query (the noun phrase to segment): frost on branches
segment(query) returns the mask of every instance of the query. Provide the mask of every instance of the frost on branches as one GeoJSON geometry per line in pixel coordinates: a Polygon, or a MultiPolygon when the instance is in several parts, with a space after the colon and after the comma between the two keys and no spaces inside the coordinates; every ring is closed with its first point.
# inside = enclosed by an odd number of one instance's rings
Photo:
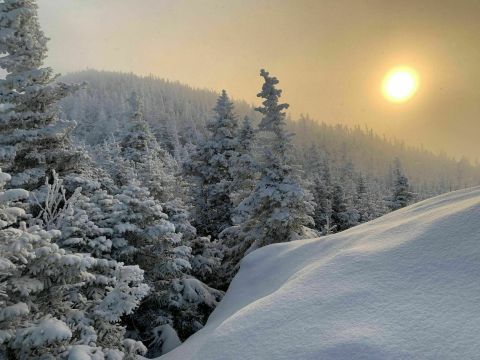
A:
{"type": "MultiPolygon", "coordinates": [[[[149,350],[148,356],[159,356],[189,336],[203,326],[208,315],[224,294],[209,287],[190,275],[193,271],[191,261],[198,258],[193,256],[188,237],[177,231],[175,226],[164,212],[162,207],[138,181],[133,180],[129,185],[123,186],[115,197],[118,202],[115,211],[117,217],[116,224],[113,228],[117,238],[123,238],[126,245],[125,251],[118,254],[119,258],[130,264],[137,264],[146,272],[146,280],[151,288],[151,292],[128,321],[132,324],[132,335],[140,339],[144,339],[149,350]]],[[[182,229],[186,234],[195,230],[188,227],[182,229]]],[[[181,223],[183,219],[175,218],[175,220],[181,223]]]]}
{"type": "Polygon", "coordinates": [[[396,210],[404,207],[408,205],[412,202],[415,197],[415,195],[411,190],[408,178],[403,174],[402,166],[400,161],[397,157],[394,162],[393,173],[393,189],[391,197],[389,202],[389,206],[392,210],[396,210]]]}
{"type": "Polygon", "coordinates": [[[253,192],[239,204],[237,211],[247,219],[243,223],[225,230],[221,235],[227,248],[225,261],[227,272],[234,273],[239,262],[246,253],[255,249],[272,243],[290,241],[295,237],[302,234],[305,226],[313,225],[312,213],[314,208],[310,193],[303,189],[299,182],[298,171],[291,163],[290,152],[291,144],[290,139],[291,135],[286,132],[285,114],[284,110],[288,108],[288,104],[278,103],[282,91],[276,88],[279,81],[263,69],[260,74],[264,79],[262,90],[257,96],[264,99],[262,106],[255,109],[263,115],[259,127],[261,138],[260,143],[264,144],[260,165],[261,174],[253,192]]]}
{"type": "Polygon", "coordinates": [[[3,106],[0,115],[0,162],[6,170],[12,174],[11,186],[33,189],[40,185],[48,171],[54,168],[62,174],[79,170],[83,152],[72,150],[68,136],[76,123],[59,120],[57,102],[77,89],[78,86],[55,82],[55,76],[50,68],[42,66],[47,53],[47,40],[40,28],[37,15],[37,6],[34,0],[7,0],[0,5],[0,53],[4,54],[0,59],[0,67],[7,72],[6,78],[0,81],[0,102],[3,106]]]}
{"type": "Polygon", "coordinates": [[[130,112],[129,116],[130,122],[130,127],[123,139],[121,144],[122,154],[126,159],[136,162],[142,162],[142,157],[149,148],[157,147],[156,139],[151,131],[150,127],[144,119],[142,108],[143,108],[141,101],[137,93],[133,92],[128,102],[130,106],[130,112]]]}
{"type": "Polygon", "coordinates": [[[223,90],[214,109],[214,117],[207,127],[210,133],[208,138],[200,144],[192,156],[191,161],[185,164],[187,174],[194,179],[193,197],[195,212],[195,225],[201,235],[211,235],[215,237],[223,230],[232,225],[231,220],[233,205],[231,199],[234,160],[238,157],[237,147],[238,139],[238,123],[237,118],[233,111],[233,105],[226,92],[223,90]]]}
{"type": "Polygon", "coordinates": [[[47,230],[38,225],[27,226],[25,222],[31,216],[22,209],[11,205],[27,198],[28,192],[21,189],[4,190],[5,183],[10,180],[10,176],[0,171],[0,358],[29,359],[48,356],[59,358],[82,352],[89,353],[104,354],[106,358],[117,359],[132,356],[145,350],[141,343],[134,347],[125,345],[124,330],[119,324],[121,316],[131,313],[148,291],[148,287],[143,284],[143,271],[135,266],[125,266],[112,260],[98,259],[87,254],[70,251],[60,248],[55,242],[62,237],[62,231],[52,228],[47,230]]]}
{"type": "Polygon", "coordinates": [[[254,151],[256,136],[250,118],[245,117],[243,122],[238,132],[237,151],[236,157],[232,158],[232,164],[230,171],[232,181],[230,194],[230,198],[233,206],[232,217],[233,224],[239,221],[236,218],[236,209],[241,202],[247,197],[248,197],[255,187],[256,175],[258,171],[257,168],[258,167],[254,155],[254,151]]]}

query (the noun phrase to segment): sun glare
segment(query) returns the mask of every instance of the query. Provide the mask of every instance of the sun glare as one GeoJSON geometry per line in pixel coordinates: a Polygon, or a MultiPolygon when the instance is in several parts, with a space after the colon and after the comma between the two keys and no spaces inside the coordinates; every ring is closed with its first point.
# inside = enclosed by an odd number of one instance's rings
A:
{"type": "Polygon", "coordinates": [[[415,93],[418,87],[418,77],[415,72],[411,69],[403,67],[404,68],[397,68],[389,72],[385,77],[383,84],[383,92],[386,98],[393,102],[402,102],[406,101],[412,97],[415,93]]]}

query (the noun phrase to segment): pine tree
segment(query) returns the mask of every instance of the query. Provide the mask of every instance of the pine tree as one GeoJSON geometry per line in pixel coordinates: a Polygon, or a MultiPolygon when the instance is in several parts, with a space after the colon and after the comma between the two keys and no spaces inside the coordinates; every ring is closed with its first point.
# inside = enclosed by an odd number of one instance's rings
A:
{"type": "Polygon", "coordinates": [[[393,184],[392,195],[389,204],[391,211],[399,209],[408,205],[411,203],[415,196],[410,187],[408,178],[403,174],[402,166],[399,158],[394,159],[393,173],[393,184]]]}
{"type": "Polygon", "coordinates": [[[196,229],[190,224],[188,210],[183,201],[185,183],[178,175],[178,166],[174,158],[167,152],[161,148],[143,114],[143,104],[134,92],[129,101],[130,107],[129,118],[131,123],[120,142],[112,141],[104,145],[106,156],[101,156],[101,161],[113,176],[119,189],[114,198],[112,216],[114,220],[112,244],[116,244],[113,256],[129,264],[139,264],[147,273],[146,279],[152,290],[150,294],[142,303],[140,307],[128,321],[134,331],[133,335],[140,338],[148,338],[148,356],[158,356],[171,349],[200,328],[223,294],[200,282],[196,278],[205,268],[204,263],[215,265],[215,254],[209,252],[211,245],[209,241],[204,241],[196,236],[196,229]],[[195,255],[190,245],[195,242],[195,255]],[[189,300],[183,301],[186,296],[189,300]]]}
{"type": "Polygon", "coordinates": [[[134,91],[128,101],[130,108],[129,121],[130,119],[130,127],[120,143],[122,155],[127,160],[135,162],[142,162],[142,157],[148,149],[157,147],[158,145],[156,139],[144,117],[143,112],[143,105],[137,93],[134,91]]]}
{"type": "Polygon", "coordinates": [[[332,222],[334,226],[336,231],[340,231],[348,229],[350,226],[347,214],[347,205],[345,200],[345,196],[343,187],[341,184],[337,184],[333,187],[332,202],[332,222]]]}
{"type": "Polygon", "coordinates": [[[332,213],[333,215],[332,203],[331,184],[325,181],[325,179],[318,175],[313,179],[314,183],[312,189],[312,193],[315,204],[316,204],[314,212],[312,217],[313,217],[315,224],[315,228],[321,233],[325,235],[331,233],[335,230],[335,226],[332,223],[332,213]]]}
{"type": "Polygon", "coordinates": [[[291,165],[290,150],[292,146],[290,140],[291,136],[285,129],[285,114],[284,110],[288,108],[288,104],[278,103],[282,91],[276,88],[279,81],[274,77],[269,76],[268,72],[262,69],[261,74],[265,81],[261,91],[257,96],[263,98],[263,106],[255,109],[263,115],[258,129],[262,132],[265,146],[263,153],[261,177],[254,191],[242,205],[248,207],[249,219],[255,223],[246,224],[247,229],[252,225],[252,229],[260,230],[260,237],[256,239],[256,243],[260,246],[276,242],[282,242],[291,240],[292,235],[301,233],[304,226],[313,225],[311,215],[313,211],[313,202],[310,194],[299,185],[298,169],[291,165]]]}
{"type": "Polygon", "coordinates": [[[332,223],[336,231],[342,231],[350,228],[359,224],[360,215],[353,202],[351,195],[346,194],[345,189],[344,191],[343,183],[339,182],[333,186],[332,207],[332,223]]]}
{"type": "Polygon", "coordinates": [[[356,208],[358,211],[360,217],[359,222],[367,222],[383,215],[388,212],[387,205],[383,197],[384,191],[374,179],[359,175],[357,182],[357,189],[356,208]]]}
{"type": "Polygon", "coordinates": [[[121,263],[95,258],[87,254],[61,248],[55,243],[65,236],[55,226],[68,219],[64,213],[72,206],[69,198],[64,206],[57,199],[64,199],[64,192],[58,183],[53,185],[45,213],[40,224],[27,227],[22,220],[32,216],[22,209],[10,205],[30,196],[27,191],[20,189],[2,190],[10,177],[0,171],[0,262],[1,266],[0,285],[0,357],[20,359],[69,357],[75,355],[88,354],[115,359],[134,358],[137,353],[146,353],[143,344],[130,340],[124,340],[124,329],[119,323],[121,316],[131,313],[148,291],[148,287],[143,282],[143,271],[136,266],[125,266],[121,263]]]}
{"type": "Polygon", "coordinates": [[[184,181],[177,176],[179,173],[179,167],[175,159],[165,150],[161,147],[152,131],[150,126],[146,121],[143,114],[143,105],[138,95],[134,92],[129,99],[130,109],[129,117],[130,121],[130,126],[119,143],[112,141],[105,144],[107,157],[104,156],[103,161],[108,168],[110,172],[117,181],[117,185],[127,185],[130,178],[135,177],[141,181],[142,185],[148,189],[153,197],[162,203],[176,199],[182,196],[184,181]]]}
{"type": "Polygon", "coordinates": [[[191,161],[185,164],[187,174],[193,178],[195,183],[193,196],[195,212],[195,225],[201,235],[210,235],[215,237],[224,229],[230,227],[233,207],[231,197],[233,179],[232,174],[233,161],[237,156],[237,142],[238,122],[234,110],[233,105],[226,92],[223,90],[214,109],[215,118],[206,126],[210,133],[208,139],[199,145],[196,152],[192,156],[191,161]]]}
{"type": "MultiPolygon", "coordinates": [[[[254,190],[257,173],[257,165],[254,156],[255,131],[249,118],[245,117],[241,127],[238,133],[237,156],[232,159],[232,165],[230,170],[232,181],[230,195],[232,206],[235,208],[254,190]]],[[[232,214],[234,223],[242,220],[239,219],[235,220],[235,214],[232,214]]]]}
{"type": "Polygon", "coordinates": [[[4,105],[0,115],[0,162],[6,170],[12,174],[11,186],[20,186],[30,190],[39,187],[50,170],[55,169],[61,174],[81,171],[84,153],[72,149],[69,136],[76,123],[59,120],[58,101],[78,89],[77,85],[69,85],[54,81],[56,77],[51,68],[41,66],[47,54],[47,39],[40,28],[37,13],[37,6],[34,0],[8,0],[0,5],[0,22],[2,30],[0,34],[0,52],[7,55],[0,58],[0,67],[8,72],[5,79],[0,80],[0,103],[4,105]]]}
{"type": "Polygon", "coordinates": [[[115,256],[128,264],[138,264],[146,273],[146,280],[151,288],[151,293],[141,304],[139,308],[129,320],[136,332],[135,336],[144,339],[148,339],[149,356],[158,356],[172,348],[173,344],[177,345],[200,328],[223,294],[207,286],[191,276],[192,249],[189,245],[187,232],[195,232],[184,221],[181,214],[176,214],[181,218],[174,218],[175,222],[185,225],[177,230],[159,203],[153,198],[148,190],[137,179],[131,179],[129,184],[121,187],[119,194],[114,197],[117,201],[115,209],[116,219],[113,229],[115,242],[124,245],[115,256]],[[185,238],[180,230],[185,232],[185,238]]]}
{"type": "Polygon", "coordinates": [[[315,227],[321,234],[325,235],[334,232],[335,227],[332,223],[332,216],[333,212],[332,205],[332,184],[329,160],[328,154],[323,152],[321,153],[316,145],[312,145],[306,154],[305,164],[304,166],[310,170],[309,189],[313,196],[314,201],[316,205],[312,216],[315,223],[315,227]]]}
{"type": "Polygon", "coordinates": [[[263,69],[261,75],[265,81],[261,91],[257,96],[264,99],[262,106],[255,109],[263,115],[259,128],[263,135],[259,142],[264,144],[261,164],[261,174],[254,190],[239,206],[239,212],[245,214],[247,220],[240,225],[226,230],[221,235],[227,248],[225,265],[228,273],[233,274],[240,260],[245,253],[259,247],[273,243],[291,241],[294,237],[302,234],[305,226],[314,225],[311,215],[314,209],[311,195],[299,185],[298,170],[292,166],[289,151],[291,147],[290,139],[291,135],[285,131],[285,114],[284,110],[288,108],[288,104],[278,103],[282,91],[276,88],[278,80],[263,69]]]}
{"type": "Polygon", "coordinates": [[[104,169],[111,179],[115,187],[126,185],[132,180],[130,179],[138,177],[137,172],[132,161],[125,159],[122,154],[122,149],[119,142],[113,137],[111,137],[95,148],[95,162],[103,169],[104,169]]]}

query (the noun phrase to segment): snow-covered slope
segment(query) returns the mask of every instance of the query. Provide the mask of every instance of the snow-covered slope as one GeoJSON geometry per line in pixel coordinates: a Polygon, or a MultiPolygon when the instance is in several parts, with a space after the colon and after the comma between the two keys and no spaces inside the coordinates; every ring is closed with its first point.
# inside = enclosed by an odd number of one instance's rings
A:
{"type": "Polygon", "coordinates": [[[425,201],[336,235],[269,246],[253,252],[243,260],[241,268],[220,305],[211,316],[207,326],[173,351],[163,356],[161,360],[291,359],[479,359],[480,353],[480,187],[448,194],[425,201]]]}

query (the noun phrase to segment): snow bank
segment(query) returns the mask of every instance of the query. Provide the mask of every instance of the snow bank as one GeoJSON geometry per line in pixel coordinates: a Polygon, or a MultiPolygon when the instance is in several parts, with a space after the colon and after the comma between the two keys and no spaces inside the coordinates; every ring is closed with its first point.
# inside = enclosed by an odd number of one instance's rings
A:
{"type": "Polygon", "coordinates": [[[480,187],[448,194],[422,202],[344,232],[323,238],[272,245],[253,252],[243,260],[240,271],[232,283],[224,299],[211,316],[206,326],[182,345],[160,358],[163,360],[270,359],[474,359],[480,354],[480,201],[480,187]]]}

